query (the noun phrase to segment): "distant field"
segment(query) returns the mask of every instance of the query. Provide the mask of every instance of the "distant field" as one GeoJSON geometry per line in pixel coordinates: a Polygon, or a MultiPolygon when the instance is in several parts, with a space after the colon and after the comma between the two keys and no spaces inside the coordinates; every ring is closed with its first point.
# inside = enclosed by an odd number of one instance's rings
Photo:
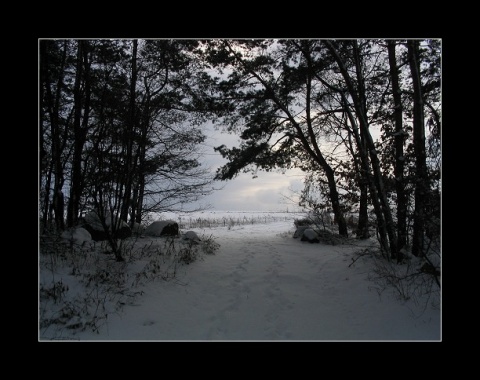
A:
{"type": "Polygon", "coordinates": [[[176,221],[181,229],[204,228],[229,227],[243,225],[264,224],[283,221],[290,221],[292,222],[296,219],[304,216],[305,212],[281,212],[249,211],[223,211],[214,210],[210,211],[206,211],[190,213],[186,212],[173,212],[156,214],[151,216],[153,220],[165,220],[170,219],[176,221]]]}

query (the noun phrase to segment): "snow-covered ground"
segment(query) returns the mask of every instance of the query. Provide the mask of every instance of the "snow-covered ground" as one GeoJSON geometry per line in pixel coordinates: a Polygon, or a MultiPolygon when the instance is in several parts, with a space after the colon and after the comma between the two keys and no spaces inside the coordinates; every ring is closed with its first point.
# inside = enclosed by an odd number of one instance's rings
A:
{"type": "MultiPolygon", "coordinates": [[[[95,332],[90,328],[80,329],[61,329],[39,327],[39,340],[108,340],[139,341],[147,340],[166,341],[280,341],[354,341],[441,340],[441,301],[438,289],[425,295],[414,295],[408,300],[398,298],[398,289],[383,286],[375,279],[374,260],[369,254],[361,257],[357,253],[374,244],[374,240],[360,241],[351,238],[343,244],[332,245],[303,242],[292,238],[295,229],[292,221],[300,215],[292,213],[239,213],[205,212],[201,214],[185,215],[181,218],[188,229],[205,238],[212,237],[220,246],[214,254],[203,255],[188,265],[184,264],[176,267],[174,277],[149,281],[137,281],[135,287],[128,290],[135,295],[133,303],[123,302],[124,306],[108,315],[95,332]],[[195,228],[185,222],[186,218],[223,221],[195,228]]],[[[59,271],[55,280],[70,284],[67,294],[75,288],[75,277],[68,273],[59,271]]],[[[134,243],[139,247],[155,243],[155,237],[142,237],[134,243]]],[[[40,281],[46,288],[51,279],[50,272],[40,270],[40,281]]],[[[141,261],[132,261],[126,264],[131,272],[141,261]]],[[[40,297],[39,307],[44,310],[55,305],[43,305],[40,297]]],[[[178,215],[165,215],[165,219],[178,218],[178,215]]],[[[414,290],[404,289],[405,294],[414,290]]]]}

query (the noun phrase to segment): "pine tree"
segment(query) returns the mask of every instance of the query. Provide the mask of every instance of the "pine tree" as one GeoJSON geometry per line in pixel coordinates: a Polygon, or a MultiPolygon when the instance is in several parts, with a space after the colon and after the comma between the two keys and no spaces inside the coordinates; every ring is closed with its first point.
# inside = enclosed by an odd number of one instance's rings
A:
{"type": "Polygon", "coordinates": [[[344,212],[337,189],[335,172],[326,157],[319,140],[322,133],[322,120],[332,113],[341,111],[333,108],[327,99],[324,111],[320,98],[328,99],[330,89],[321,87],[317,78],[318,72],[327,68],[329,64],[317,41],[297,40],[278,41],[270,40],[259,40],[255,41],[217,41],[209,45],[209,59],[212,64],[231,72],[226,79],[218,82],[219,95],[214,103],[229,131],[238,133],[244,141],[240,148],[216,147],[218,151],[230,161],[217,172],[217,178],[224,180],[232,178],[242,171],[250,171],[251,166],[269,171],[275,168],[285,168],[296,166],[312,172],[319,171],[325,175],[329,193],[329,199],[339,227],[339,233],[344,236],[348,235],[344,212]]]}

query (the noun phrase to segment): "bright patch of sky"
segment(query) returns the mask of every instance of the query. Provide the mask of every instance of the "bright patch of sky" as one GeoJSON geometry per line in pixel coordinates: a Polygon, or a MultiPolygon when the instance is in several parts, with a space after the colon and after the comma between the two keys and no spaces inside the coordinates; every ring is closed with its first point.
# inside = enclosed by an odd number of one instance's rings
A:
{"type": "MultiPolygon", "coordinates": [[[[210,205],[212,209],[237,211],[246,210],[269,211],[280,211],[291,210],[298,206],[290,199],[303,188],[303,172],[297,168],[282,172],[278,171],[268,172],[258,170],[254,179],[252,173],[241,173],[233,179],[228,181],[216,181],[213,187],[221,189],[202,199],[198,204],[206,206],[210,205]]],[[[228,161],[213,149],[223,144],[230,148],[240,146],[240,140],[238,136],[218,131],[212,125],[208,124],[204,127],[204,133],[208,136],[202,147],[203,155],[202,165],[209,168],[213,173],[228,161]]]]}

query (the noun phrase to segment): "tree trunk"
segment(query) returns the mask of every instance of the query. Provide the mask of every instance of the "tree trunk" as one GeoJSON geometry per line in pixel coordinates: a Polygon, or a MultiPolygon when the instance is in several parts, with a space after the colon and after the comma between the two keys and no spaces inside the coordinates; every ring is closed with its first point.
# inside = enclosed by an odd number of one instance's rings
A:
{"type": "Polygon", "coordinates": [[[424,111],[424,107],[423,96],[421,87],[419,49],[419,40],[409,40],[407,43],[410,68],[412,78],[414,103],[413,110],[413,141],[414,147],[416,168],[415,177],[415,198],[414,221],[412,244],[412,254],[416,256],[424,256],[425,211],[425,202],[427,194],[428,184],[426,165],[425,138],[424,111]]]}
{"type": "MultiPolygon", "coordinates": [[[[350,130],[348,132],[348,147],[353,158],[353,163],[356,176],[356,181],[360,190],[359,211],[359,215],[355,233],[357,239],[368,239],[370,236],[368,218],[368,177],[366,172],[362,168],[361,160],[359,161],[354,145],[352,141],[352,134],[356,141],[354,131],[350,130]]],[[[353,115],[347,113],[347,119],[353,115]]],[[[359,145],[361,145],[361,141],[359,145]]]]}
{"type": "Polygon", "coordinates": [[[52,170],[53,172],[52,164],[50,164],[50,166],[46,176],[45,187],[44,189],[45,193],[44,198],[43,219],[43,224],[44,232],[48,229],[50,221],[49,217],[50,203],[51,182],[52,170]]]}
{"type": "Polygon", "coordinates": [[[367,239],[370,237],[368,215],[368,185],[367,180],[362,173],[359,186],[360,188],[360,195],[359,216],[358,223],[356,231],[356,237],[359,239],[367,239]]]}
{"type": "Polygon", "coordinates": [[[337,190],[336,183],[333,171],[330,166],[323,167],[326,174],[327,179],[329,188],[329,193],[336,222],[338,223],[339,235],[347,237],[348,233],[347,225],[342,208],[340,204],[338,191],[337,190]]]}
{"type": "Polygon", "coordinates": [[[123,201],[121,207],[120,219],[127,221],[128,217],[129,207],[132,202],[132,182],[134,174],[133,172],[134,166],[133,145],[137,122],[136,103],[136,94],[137,70],[137,55],[138,41],[133,39],[131,76],[130,93],[129,115],[126,127],[126,135],[125,142],[126,146],[125,165],[126,166],[125,173],[125,185],[123,201]]]}
{"type": "Polygon", "coordinates": [[[407,200],[405,188],[404,171],[404,154],[403,150],[404,146],[403,115],[403,109],[401,97],[401,91],[399,81],[398,67],[396,61],[396,42],[392,40],[387,40],[390,70],[390,74],[392,82],[392,89],[394,102],[395,140],[395,165],[394,169],[395,181],[395,185],[397,197],[397,246],[399,254],[397,258],[399,262],[403,259],[401,251],[406,244],[407,238],[407,200]]]}
{"type": "Polygon", "coordinates": [[[149,106],[150,98],[147,93],[147,99],[144,105],[142,117],[142,121],[140,124],[141,133],[136,155],[136,162],[138,162],[138,166],[135,172],[135,179],[136,177],[132,207],[132,211],[130,223],[132,228],[134,222],[141,223],[143,208],[143,203],[145,187],[145,163],[146,155],[147,135],[150,124],[150,110],[149,106]]]}
{"type": "Polygon", "coordinates": [[[83,188],[82,161],[83,148],[86,141],[90,106],[90,84],[88,54],[88,41],[84,40],[78,41],[77,60],[77,65],[74,89],[74,108],[75,108],[73,125],[74,129],[74,147],[72,167],[72,172],[70,188],[70,196],[67,211],[67,226],[71,227],[77,225],[80,206],[80,200],[83,188]],[[81,92],[81,82],[84,81],[85,93],[85,100],[81,92]],[[83,110],[83,123],[82,120],[82,108],[83,110]]]}
{"type": "MultiPolygon", "coordinates": [[[[53,196],[51,208],[55,216],[55,224],[58,230],[64,230],[64,199],[63,195],[64,173],[62,159],[63,145],[61,139],[61,134],[59,118],[61,95],[64,86],[63,79],[67,53],[67,41],[63,41],[63,49],[61,61],[58,69],[59,73],[54,96],[51,85],[51,80],[48,66],[49,58],[48,44],[55,44],[55,41],[42,41],[41,50],[43,65],[43,78],[45,87],[47,112],[48,112],[50,121],[51,145],[51,155],[54,180],[53,191],[53,196]]],[[[48,203],[46,202],[46,209],[48,203]]]]}
{"type": "Polygon", "coordinates": [[[138,188],[138,192],[136,206],[135,221],[140,224],[142,221],[143,203],[145,187],[145,179],[142,175],[139,179],[138,188]]]}
{"type": "Polygon", "coordinates": [[[65,229],[64,212],[64,197],[63,192],[59,189],[61,189],[63,184],[55,180],[55,189],[58,189],[54,192],[52,204],[55,217],[55,223],[57,231],[62,231],[65,229]]]}

